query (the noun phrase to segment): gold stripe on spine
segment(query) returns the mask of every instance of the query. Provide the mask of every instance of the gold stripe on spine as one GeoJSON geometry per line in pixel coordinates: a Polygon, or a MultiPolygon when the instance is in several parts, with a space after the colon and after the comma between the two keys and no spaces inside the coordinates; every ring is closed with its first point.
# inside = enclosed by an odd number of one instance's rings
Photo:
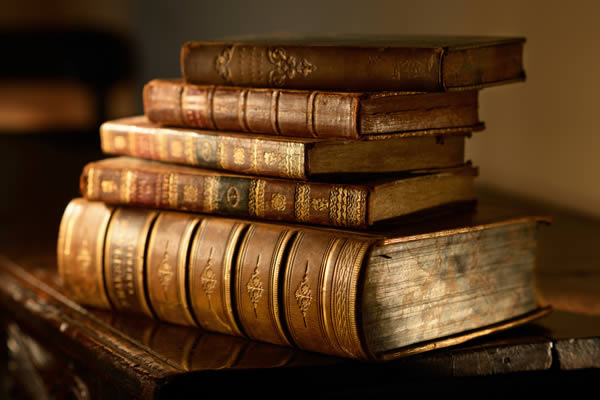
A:
{"type": "Polygon", "coordinates": [[[320,311],[319,316],[320,328],[322,337],[327,338],[329,347],[334,350],[335,355],[340,353],[340,348],[336,345],[335,334],[331,322],[331,311],[329,304],[330,289],[329,287],[332,273],[331,272],[335,267],[335,256],[345,240],[341,238],[331,238],[324,255],[319,271],[319,275],[318,286],[320,289],[317,294],[317,305],[320,311]]]}
{"type": "Polygon", "coordinates": [[[134,201],[135,197],[135,192],[136,188],[135,186],[137,178],[137,172],[128,170],[125,174],[125,179],[124,186],[122,183],[121,194],[121,201],[125,204],[130,204],[134,201]]]}
{"type": "Polygon", "coordinates": [[[300,143],[285,143],[282,150],[285,152],[283,156],[282,162],[280,165],[282,168],[281,172],[283,176],[291,178],[302,178],[305,176],[304,169],[305,169],[304,162],[304,146],[300,143]]]}
{"type": "Polygon", "coordinates": [[[87,184],[86,197],[89,199],[94,199],[94,190],[95,184],[94,180],[96,177],[95,171],[96,172],[94,168],[88,168],[87,171],[87,184]]]}
{"type": "Polygon", "coordinates": [[[129,151],[132,156],[136,156],[137,155],[136,140],[137,133],[136,133],[135,129],[130,129],[127,133],[129,147],[129,151]]]}
{"type": "Polygon", "coordinates": [[[295,192],[295,217],[297,221],[303,222],[308,221],[310,214],[310,185],[304,184],[297,184],[295,192]]]}
{"type": "Polygon", "coordinates": [[[175,173],[169,173],[168,195],[168,199],[169,207],[173,209],[177,209],[178,205],[178,185],[179,175],[175,173]]]}
{"type": "Polygon", "coordinates": [[[166,144],[167,139],[166,135],[157,130],[153,132],[153,137],[157,144],[159,159],[159,160],[166,161],[170,160],[169,153],[168,155],[167,148],[167,142],[166,144]]]}
{"type": "Polygon", "coordinates": [[[281,134],[279,126],[278,116],[279,110],[279,105],[280,91],[275,89],[272,93],[272,96],[270,112],[271,128],[272,126],[273,133],[280,135],[281,134]]]}
{"type": "Polygon", "coordinates": [[[219,177],[204,176],[203,202],[203,212],[210,213],[217,208],[216,200],[218,187],[219,183],[219,177]]]}
{"type": "Polygon", "coordinates": [[[315,127],[315,104],[317,95],[317,91],[312,91],[308,97],[307,102],[307,111],[306,116],[307,114],[306,125],[308,130],[313,137],[316,137],[317,135],[315,127]]]}
{"type": "Polygon", "coordinates": [[[264,217],[264,193],[265,181],[261,179],[254,179],[250,181],[249,194],[249,214],[254,217],[264,217]]]}
{"type": "Polygon", "coordinates": [[[333,331],[335,335],[335,343],[341,352],[355,358],[366,358],[367,356],[363,350],[359,337],[357,322],[357,295],[358,281],[365,254],[369,246],[368,242],[347,239],[344,244],[337,258],[335,265],[331,282],[332,286],[330,291],[331,295],[329,306],[331,310],[331,320],[333,331]]]}
{"type": "Polygon", "coordinates": [[[212,85],[206,92],[207,93],[206,104],[206,110],[207,122],[210,124],[209,129],[217,129],[217,126],[215,122],[214,115],[214,97],[216,89],[216,86],[212,85]]]}
{"type": "Polygon", "coordinates": [[[196,138],[190,135],[186,135],[184,141],[184,150],[186,163],[189,165],[198,165],[196,146],[196,138]]]}
{"type": "Polygon", "coordinates": [[[249,131],[247,119],[247,103],[248,89],[242,89],[239,96],[238,109],[238,122],[240,127],[242,131],[249,131]]]}
{"type": "Polygon", "coordinates": [[[367,194],[365,190],[335,186],[330,190],[329,203],[329,222],[334,225],[341,226],[359,226],[366,224],[366,198],[367,194]]]}

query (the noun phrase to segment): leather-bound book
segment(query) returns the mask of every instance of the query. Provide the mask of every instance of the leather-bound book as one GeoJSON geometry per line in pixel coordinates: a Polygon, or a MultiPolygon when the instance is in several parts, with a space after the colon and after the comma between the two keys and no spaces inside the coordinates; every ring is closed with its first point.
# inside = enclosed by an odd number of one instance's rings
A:
{"type": "Polygon", "coordinates": [[[481,37],[387,36],[347,37],[332,36],[325,38],[282,36],[269,36],[218,41],[190,42],[183,45],[181,52],[181,66],[184,79],[190,83],[258,87],[274,87],[300,89],[368,91],[434,91],[461,90],[524,80],[522,57],[524,38],[481,37]]]}
{"type": "MultiPolygon", "coordinates": [[[[111,208],[102,203],[75,199],[68,206],[61,223],[58,248],[59,269],[65,293],[79,303],[105,309],[117,307],[130,292],[146,302],[151,315],[158,319],[321,353],[351,358],[385,360],[455,344],[532,320],[548,311],[537,304],[533,276],[539,226],[548,218],[507,213],[492,208],[437,219],[428,224],[407,225],[367,232],[270,223],[186,213],[139,209],[127,215],[127,225],[117,216],[127,214],[126,208],[111,208]],[[127,273],[121,275],[107,274],[107,269],[116,267],[114,257],[102,257],[115,239],[132,236],[151,219],[155,219],[147,235],[139,236],[135,244],[122,243],[127,251],[144,255],[138,260],[119,264],[127,273]],[[138,277],[143,277],[145,284],[136,289],[138,277]],[[106,240],[109,231],[114,239],[106,240]]],[[[145,310],[129,307],[129,311],[143,314],[145,310]]]]}
{"type": "Polygon", "coordinates": [[[428,168],[440,168],[457,166],[464,162],[464,136],[471,133],[471,127],[461,132],[440,130],[424,131],[417,135],[411,133],[399,134],[372,140],[348,140],[274,136],[249,133],[178,128],[172,128],[151,123],[143,116],[105,122],[100,129],[102,151],[107,154],[122,155],[171,163],[257,175],[301,179],[332,174],[387,173],[428,168]]]}
{"type": "MultiPolygon", "coordinates": [[[[222,215],[346,227],[365,227],[403,217],[425,214],[433,210],[442,211],[453,205],[465,205],[475,200],[473,185],[478,170],[468,165],[448,169],[399,174],[388,177],[368,177],[347,183],[342,180],[321,182],[229,174],[218,171],[172,165],[127,157],[113,157],[89,163],[85,166],[80,179],[80,193],[89,200],[97,200],[115,204],[188,211],[222,215]]],[[[132,239],[147,234],[140,230],[132,239]]]]}
{"type": "Polygon", "coordinates": [[[363,136],[396,133],[411,133],[415,135],[437,130],[444,131],[454,130],[458,132],[480,127],[478,116],[477,90],[453,92],[428,93],[406,92],[339,92],[185,84],[179,80],[166,80],[156,79],[147,83],[144,88],[144,112],[150,121],[166,125],[215,130],[253,132],[286,136],[352,139],[358,139],[363,136]]]}

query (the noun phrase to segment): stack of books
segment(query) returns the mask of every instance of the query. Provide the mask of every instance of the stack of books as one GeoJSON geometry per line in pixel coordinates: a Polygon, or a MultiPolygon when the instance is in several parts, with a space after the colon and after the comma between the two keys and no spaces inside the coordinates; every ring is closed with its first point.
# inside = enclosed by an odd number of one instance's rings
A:
{"type": "Polygon", "coordinates": [[[546,312],[537,305],[533,276],[537,228],[546,218],[476,210],[474,182],[478,170],[464,160],[465,138],[484,127],[478,117],[478,88],[524,79],[521,38],[412,38],[359,41],[338,39],[303,41],[286,38],[227,42],[190,42],[181,47],[182,80],[155,79],[144,87],[144,115],[104,123],[100,130],[103,152],[118,156],[87,164],[79,183],[84,199],[73,199],[64,213],[58,240],[58,266],[65,292],[81,304],[152,317],[170,323],[197,326],[206,330],[343,357],[384,360],[454,344],[531,320],[546,312]]]}

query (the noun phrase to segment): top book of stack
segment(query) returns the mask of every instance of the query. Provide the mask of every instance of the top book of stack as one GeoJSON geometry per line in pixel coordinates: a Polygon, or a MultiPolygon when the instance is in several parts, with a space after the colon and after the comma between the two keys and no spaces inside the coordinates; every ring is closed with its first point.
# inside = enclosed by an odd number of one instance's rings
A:
{"type": "Polygon", "coordinates": [[[526,77],[523,68],[522,55],[525,38],[477,37],[380,37],[369,39],[338,38],[320,39],[284,37],[278,36],[214,42],[189,42],[183,45],[181,53],[181,67],[185,83],[227,85],[254,87],[325,90],[372,91],[412,91],[429,92],[474,89],[522,80],[526,77]]]}

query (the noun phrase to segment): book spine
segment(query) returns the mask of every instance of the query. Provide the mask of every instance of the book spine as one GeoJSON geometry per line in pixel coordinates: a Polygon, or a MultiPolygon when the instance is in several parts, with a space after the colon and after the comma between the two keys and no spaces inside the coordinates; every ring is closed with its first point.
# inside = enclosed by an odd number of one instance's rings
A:
{"type": "Polygon", "coordinates": [[[358,139],[360,135],[358,128],[359,95],[354,93],[268,89],[206,85],[193,85],[170,81],[153,80],[144,86],[144,113],[152,122],[169,125],[203,129],[252,132],[288,136],[358,139]]]}
{"type": "MultiPolygon", "coordinates": [[[[345,357],[368,358],[360,339],[359,325],[358,288],[366,253],[373,242],[370,238],[348,237],[335,232],[262,223],[251,223],[216,217],[200,217],[196,215],[140,209],[128,214],[128,208],[118,208],[114,211],[103,204],[77,199],[68,206],[61,224],[61,234],[89,232],[86,237],[98,245],[99,254],[104,254],[111,245],[107,235],[132,236],[148,225],[148,232],[136,238],[132,253],[142,257],[138,262],[130,263],[129,275],[142,278],[147,284],[138,286],[123,284],[128,299],[145,298],[152,315],[157,319],[183,325],[191,325],[218,332],[345,357]],[[114,213],[110,225],[106,220],[114,213]]],[[[112,293],[108,296],[97,291],[85,292],[91,281],[97,287],[103,286],[107,269],[114,268],[114,259],[100,257],[93,274],[79,257],[64,257],[64,239],[59,247],[63,285],[73,300],[95,307],[148,314],[143,307],[124,307],[112,293]]],[[[69,252],[79,254],[88,248],[83,240],[70,242],[69,252]]]]}
{"type": "Polygon", "coordinates": [[[133,156],[139,158],[193,166],[259,175],[299,179],[306,179],[305,163],[306,149],[304,143],[271,141],[252,138],[206,134],[199,131],[190,131],[157,127],[146,127],[108,122],[102,125],[100,129],[102,151],[108,154],[133,156]]]}
{"type": "Polygon", "coordinates": [[[364,47],[304,46],[287,45],[283,46],[272,46],[249,44],[234,44],[191,42],[184,45],[181,52],[181,65],[183,77],[187,83],[303,89],[370,91],[439,91],[444,90],[441,67],[444,52],[442,48],[393,48],[389,47],[373,48],[364,47]]]}
{"type": "Polygon", "coordinates": [[[366,227],[368,223],[367,215],[369,192],[367,187],[355,185],[338,185],[322,183],[240,176],[226,176],[181,172],[169,169],[156,169],[123,165],[108,167],[95,163],[89,163],[83,170],[80,182],[81,193],[89,200],[97,200],[109,203],[224,215],[347,227],[366,227]]]}

